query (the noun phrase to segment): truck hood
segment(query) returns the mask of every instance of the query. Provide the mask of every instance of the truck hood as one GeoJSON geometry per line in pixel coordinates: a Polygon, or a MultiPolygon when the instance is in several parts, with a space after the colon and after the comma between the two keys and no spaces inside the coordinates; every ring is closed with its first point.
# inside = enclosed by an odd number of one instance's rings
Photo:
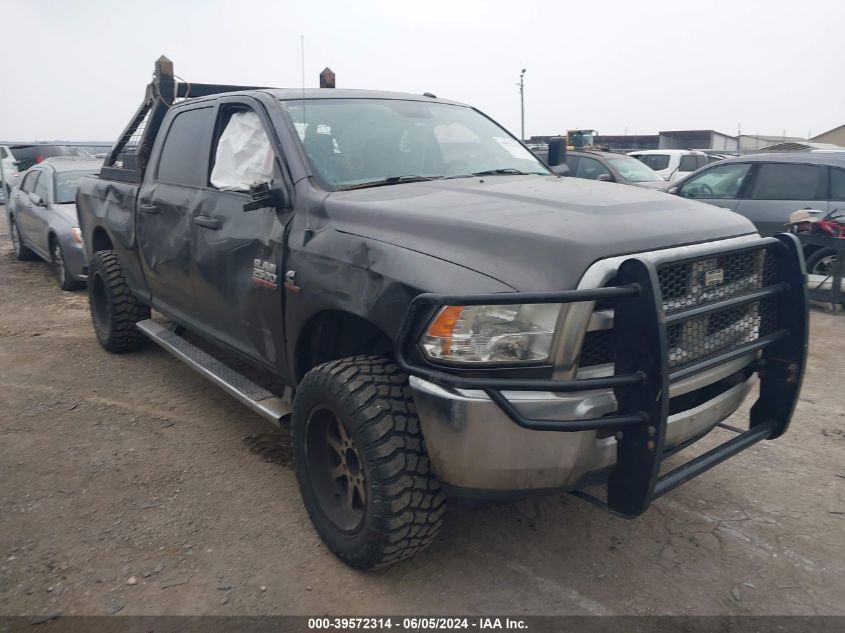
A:
{"type": "Polygon", "coordinates": [[[554,291],[574,288],[587,267],[597,260],[616,255],[653,250],[753,233],[754,226],[740,215],[724,209],[643,188],[581,179],[533,176],[500,176],[419,182],[331,193],[324,199],[325,211],[335,229],[428,254],[494,278],[519,291],[554,291]]]}

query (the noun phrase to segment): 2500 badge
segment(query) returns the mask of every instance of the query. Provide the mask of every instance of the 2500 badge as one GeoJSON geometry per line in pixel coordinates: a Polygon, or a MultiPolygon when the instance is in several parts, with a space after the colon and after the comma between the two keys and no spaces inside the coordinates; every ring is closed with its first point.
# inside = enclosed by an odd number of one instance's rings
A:
{"type": "Polygon", "coordinates": [[[253,271],[251,278],[253,284],[257,286],[268,288],[274,290],[278,288],[278,283],[277,268],[276,264],[260,259],[254,259],[253,271]]]}

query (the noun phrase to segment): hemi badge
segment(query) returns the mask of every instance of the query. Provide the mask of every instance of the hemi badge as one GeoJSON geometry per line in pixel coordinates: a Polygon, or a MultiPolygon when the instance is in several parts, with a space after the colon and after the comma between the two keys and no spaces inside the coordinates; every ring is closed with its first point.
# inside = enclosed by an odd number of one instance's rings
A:
{"type": "Polygon", "coordinates": [[[704,278],[705,286],[709,287],[723,283],[724,279],[724,273],[723,269],[716,269],[714,270],[706,271],[704,278]]]}

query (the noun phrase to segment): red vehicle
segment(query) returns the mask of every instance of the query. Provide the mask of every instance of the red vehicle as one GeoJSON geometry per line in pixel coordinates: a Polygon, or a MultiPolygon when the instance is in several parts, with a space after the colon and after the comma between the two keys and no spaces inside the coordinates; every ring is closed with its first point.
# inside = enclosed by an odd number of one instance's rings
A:
{"type": "MultiPolygon", "coordinates": [[[[790,220],[787,226],[792,233],[799,234],[822,236],[845,239],[845,211],[835,209],[820,217],[820,213],[813,213],[809,210],[799,210],[790,215],[790,220]]],[[[832,275],[836,258],[836,249],[832,247],[821,247],[809,254],[806,260],[806,266],[808,274],[823,275],[827,277],[832,275]]]]}

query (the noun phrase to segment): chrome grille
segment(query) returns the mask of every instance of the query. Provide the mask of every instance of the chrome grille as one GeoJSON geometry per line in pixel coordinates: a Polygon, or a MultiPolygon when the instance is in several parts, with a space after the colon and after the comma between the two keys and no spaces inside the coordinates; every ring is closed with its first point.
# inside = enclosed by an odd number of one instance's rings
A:
{"type": "MultiPolygon", "coordinates": [[[[662,295],[664,313],[668,315],[681,310],[704,305],[753,291],[778,282],[777,259],[766,247],[668,263],[658,266],[657,273],[662,295]]],[[[667,339],[669,351],[668,366],[673,370],[741,345],[748,343],[777,330],[777,311],[775,301],[768,298],[737,307],[718,311],[704,316],[691,318],[667,327],[667,339]]],[[[587,331],[580,358],[580,367],[612,363],[614,359],[611,330],[587,331]]],[[[607,309],[608,305],[598,305],[599,309],[607,309]]]]}

